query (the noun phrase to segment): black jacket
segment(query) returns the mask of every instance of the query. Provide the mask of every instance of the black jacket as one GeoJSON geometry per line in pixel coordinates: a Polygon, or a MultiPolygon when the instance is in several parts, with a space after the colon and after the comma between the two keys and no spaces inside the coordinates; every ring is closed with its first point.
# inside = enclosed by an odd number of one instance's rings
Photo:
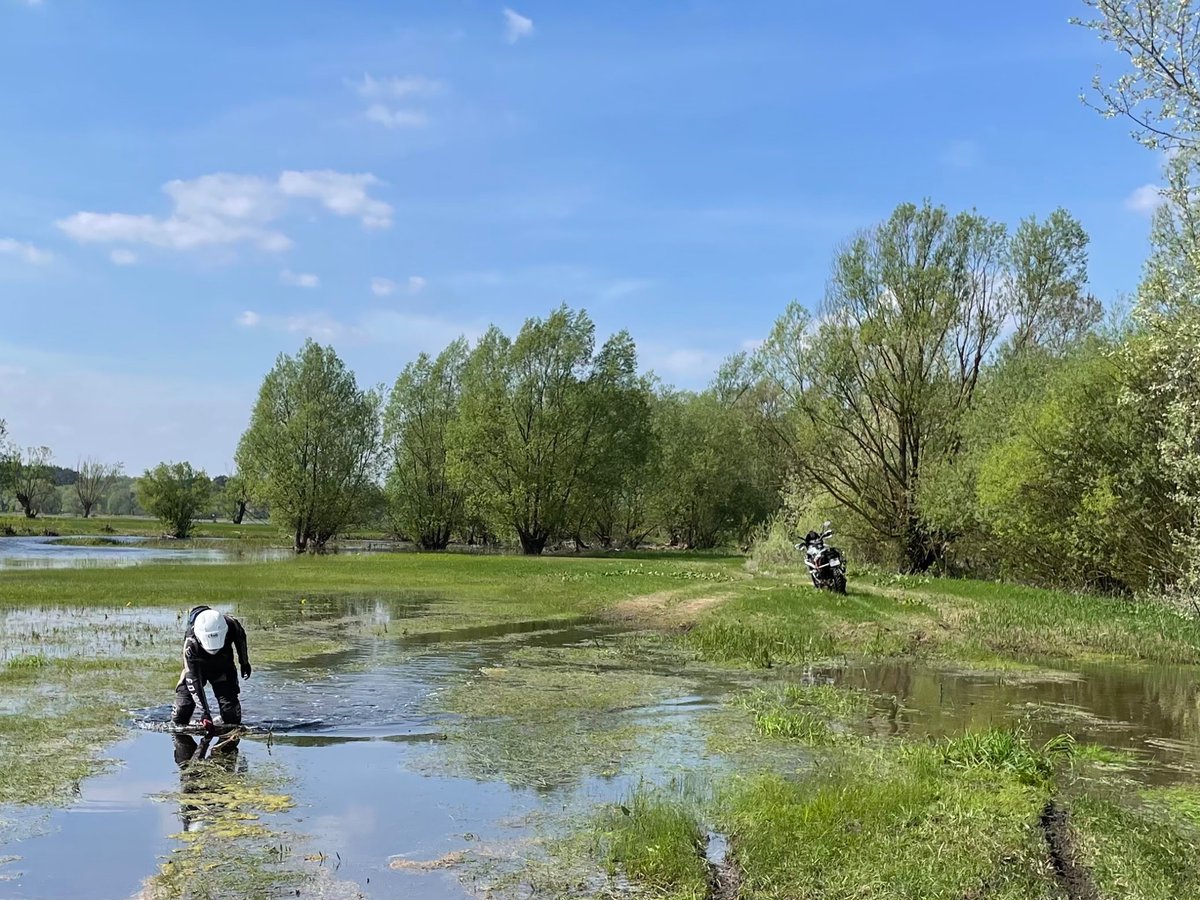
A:
{"type": "Polygon", "coordinates": [[[194,632],[194,620],[197,614],[209,607],[197,607],[191,612],[183,646],[183,658],[184,666],[180,684],[185,684],[194,701],[203,712],[203,718],[211,718],[211,712],[204,689],[205,683],[229,681],[232,693],[236,693],[238,672],[234,660],[234,647],[243,670],[250,665],[245,629],[237,619],[228,615],[224,615],[227,625],[227,635],[223,647],[215,653],[209,653],[200,643],[194,632]]]}

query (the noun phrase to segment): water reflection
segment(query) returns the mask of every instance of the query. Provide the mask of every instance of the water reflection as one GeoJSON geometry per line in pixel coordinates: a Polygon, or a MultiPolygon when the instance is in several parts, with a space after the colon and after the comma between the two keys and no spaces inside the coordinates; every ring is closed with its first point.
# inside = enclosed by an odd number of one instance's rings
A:
{"type": "Polygon", "coordinates": [[[877,713],[866,728],[873,733],[940,736],[975,729],[1026,723],[1036,739],[1043,740],[1065,731],[1081,741],[1134,752],[1159,769],[1150,777],[1160,780],[1182,772],[1200,773],[1200,669],[1182,666],[1128,666],[1101,664],[1079,666],[1073,671],[1048,665],[1044,670],[983,673],[931,667],[905,661],[852,667],[811,669],[806,678],[867,690],[879,696],[877,713]]]}
{"type": "Polygon", "coordinates": [[[244,776],[247,770],[246,760],[239,754],[240,735],[236,733],[222,736],[207,734],[199,741],[189,734],[173,734],[173,756],[175,763],[180,769],[180,786],[181,804],[179,814],[183,832],[198,830],[213,813],[210,803],[189,803],[189,797],[196,798],[199,794],[211,802],[213,790],[212,772],[199,764],[207,760],[226,776],[244,776]]]}

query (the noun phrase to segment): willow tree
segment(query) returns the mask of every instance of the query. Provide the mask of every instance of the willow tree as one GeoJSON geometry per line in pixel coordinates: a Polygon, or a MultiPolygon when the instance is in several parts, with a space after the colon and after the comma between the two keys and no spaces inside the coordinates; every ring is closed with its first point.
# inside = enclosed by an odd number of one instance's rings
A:
{"type": "Polygon", "coordinates": [[[82,510],[84,518],[88,518],[94,508],[103,498],[117,477],[122,473],[123,467],[121,463],[109,464],[92,459],[84,459],[78,465],[74,488],[82,510]]]}
{"type": "Polygon", "coordinates": [[[930,460],[957,452],[960,418],[970,403],[986,358],[999,336],[1008,306],[1005,228],[970,212],[952,216],[943,207],[902,205],[885,222],[854,239],[837,257],[819,318],[814,320],[804,308],[794,303],[776,325],[756,360],[790,408],[793,432],[804,437],[794,460],[798,469],[856,515],[878,540],[893,546],[900,561],[910,570],[923,570],[933,563],[938,549],[936,537],[923,528],[915,500],[919,477],[930,460]]]}
{"type": "Polygon", "coordinates": [[[239,472],[254,483],[256,494],[269,504],[272,519],[284,525],[293,536],[296,552],[319,551],[345,526],[363,518],[375,495],[380,455],[379,394],[359,388],[355,378],[333,349],[308,340],[296,356],[281,354],[263,382],[247,431],[243,434],[236,455],[239,472]]]}
{"type": "Polygon", "coordinates": [[[26,518],[33,519],[46,507],[56,493],[50,463],[52,456],[50,448],[43,446],[16,451],[10,459],[10,479],[13,493],[21,507],[26,518]]]}
{"type": "Polygon", "coordinates": [[[448,436],[459,414],[463,373],[468,355],[467,341],[460,339],[453,342],[434,359],[423,353],[403,370],[393,386],[384,416],[384,441],[388,458],[387,492],[388,512],[395,530],[409,537],[426,550],[443,550],[464,519],[465,493],[463,480],[451,472],[448,436]]]}
{"type": "Polygon", "coordinates": [[[543,319],[528,319],[514,340],[493,327],[483,336],[471,354],[465,371],[461,413],[453,433],[455,469],[470,486],[472,506],[487,520],[515,531],[524,554],[540,554],[552,536],[565,536],[574,530],[573,512],[578,497],[599,470],[603,448],[614,446],[611,426],[621,418],[610,405],[633,392],[637,378],[632,341],[623,333],[613,337],[596,353],[595,326],[585,311],[572,312],[564,306],[543,319]]]}

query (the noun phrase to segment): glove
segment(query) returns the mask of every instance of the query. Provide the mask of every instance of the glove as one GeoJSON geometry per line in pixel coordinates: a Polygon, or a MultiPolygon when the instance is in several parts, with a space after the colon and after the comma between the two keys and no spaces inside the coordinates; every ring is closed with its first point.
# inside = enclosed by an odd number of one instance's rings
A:
{"type": "Polygon", "coordinates": [[[213,731],[215,727],[213,722],[210,718],[204,717],[201,722],[201,726],[207,731],[213,731]]]}
{"type": "Polygon", "coordinates": [[[241,674],[243,679],[249,679],[252,673],[252,669],[249,662],[241,662],[241,674]]]}

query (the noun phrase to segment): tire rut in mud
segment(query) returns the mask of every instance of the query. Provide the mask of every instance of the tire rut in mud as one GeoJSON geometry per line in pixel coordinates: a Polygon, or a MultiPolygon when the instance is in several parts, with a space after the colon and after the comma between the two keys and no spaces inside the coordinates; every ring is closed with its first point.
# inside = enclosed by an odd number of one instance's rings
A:
{"type": "Polygon", "coordinates": [[[739,900],[742,881],[742,873],[737,863],[731,839],[711,832],[706,841],[706,850],[704,857],[708,867],[708,881],[707,900],[739,900]],[[715,860],[709,851],[715,839],[725,850],[715,860]]]}
{"type": "Polygon", "coordinates": [[[1047,844],[1056,879],[1068,900],[1101,900],[1091,870],[1077,861],[1076,843],[1067,808],[1052,798],[1043,809],[1039,823],[1047,844]]]}

